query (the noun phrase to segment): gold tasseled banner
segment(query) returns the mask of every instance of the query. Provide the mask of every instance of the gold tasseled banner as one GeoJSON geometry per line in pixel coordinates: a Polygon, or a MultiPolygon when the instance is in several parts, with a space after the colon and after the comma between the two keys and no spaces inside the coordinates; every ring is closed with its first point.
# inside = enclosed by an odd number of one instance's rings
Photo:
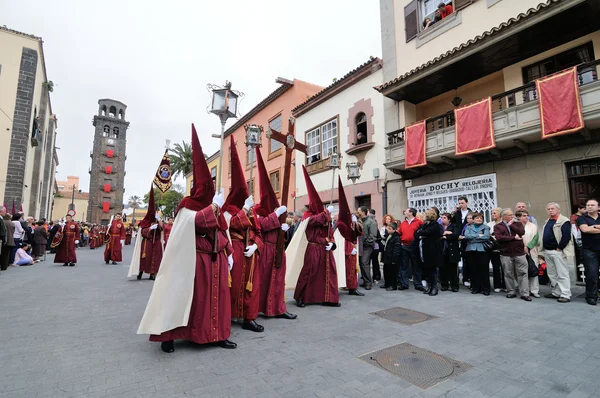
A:
{"type": "Polygon", "coordinates": [[[232,284],[232,279],[231,274],[228,270],[228,287],[231,288],[232,284]]]}

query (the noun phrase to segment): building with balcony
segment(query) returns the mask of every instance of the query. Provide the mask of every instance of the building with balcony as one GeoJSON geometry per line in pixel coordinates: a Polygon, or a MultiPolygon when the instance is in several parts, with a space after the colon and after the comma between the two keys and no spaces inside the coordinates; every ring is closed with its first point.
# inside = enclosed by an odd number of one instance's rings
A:
{"type": "Polygon", "coordinates": [[[388,138],[385,154],[387,192],[390,213],[400,217],[404,208],[414,207],[421,211],[434,205],[443,211],[452,211],[459,196],[468,196],[471,209],[484,212],[487,219],[493,207],[512,207],[519,201],[526,202],[538,220],[546,218],[545,205],[551,201],[559,203],[567,216],[581,202],[600,195],[600,85],[597,78],[600,61],[600,2],[580,0],[444,0],[453,10],[432,24],[427,22],[441,0],[381,0],[384,83],[375,89],[394,102],[385,108],[385,128],[388,138]],[[585,127],[573,133],[542,139],[539,102],[535,81],[575,66],[585,127]],[[466,155],[456,155],[454,108],[491,96],[495,148],[466,155]],[[426,121],[426,166],[406,168],[405,127],[419,121],[426,121]]]}
{"type": "Polygon", "coordinates": [[[311,97],[293,109],[293,114],[296,119],[296,139],[307,146],[307,155],[298,151],[296,158],[296,180],[300,182],[297,186],[296,207],[301,209],[309,202],[301,165],[305,165],[315,187],[324,203],[333,201],[336,208],[338,199],[338,184],[337,175],[341,177],[349,204],[352,209],[362,206],[375,209],[378,216],[383,210],[383,190],[380,184],[383,180],[386,139],[384,128],[384,103],[394,103],[374,91],[373,87],[383,83],[382,61],[377,57],[370,60],[348,73],[342,79],[337,79],[329,86],[311,97]],[[330,168],[331,153],[340,154],[339,169],[330,168]],[[359,178],[350,180],[351,175],[359,178]],[[332,183],[335,188],[332,192],[332,183]]]}
{"type": "MultiPolygon", "coordinates": [[[[246,139],[246,132],[244,126],[254,124],[263,127],[264,131],[261,140],[261,152],[275,192],[279,199],[282,189],[282,182],[284,170],[285,151],[283,144],[273,139],[266,138],[266,133],[269,128],[287,135],[288,120],[292,113],[292,109],[309,97],[322,90],[322,87],[296,79],[291,80],[279,78],[276,81],[280,86],[226,130],[224,135],[225,139],[223,148],[224,154],[222,176],[222,184],[227,195],[231,187],[230,148],[230,135],[233,135],[235,144],[244,170],[248,185],[250,190],[250,174],[252,169],[252,179],[255,183],[258,173],[256,166],[254,149],[250,149],[245,145],[246,139]]],[[[294,162],[297,153],[292,153],[292,166],[289,187],[296,187],[296,178],[294,162]]],[[[291,188],[287,200],[287,205],[291,209],[293,201],[293,191],[291,188]]],[[[258,201],[258,184],[253,183],[253,193],[257,203],[258,201]]]]}
{"type": "Polygon", "coordinates": [[[57,119],[52,110],[50,96],[53,86],[47,75],[42,39],[36,36],[20,32],[0,26],[0,197],[9,207],[14,202],[17,208],[22,206],[24,214],[36,218],[50,218],[54,193],[55,171],[58,161],[55,150],[57,119]]]}

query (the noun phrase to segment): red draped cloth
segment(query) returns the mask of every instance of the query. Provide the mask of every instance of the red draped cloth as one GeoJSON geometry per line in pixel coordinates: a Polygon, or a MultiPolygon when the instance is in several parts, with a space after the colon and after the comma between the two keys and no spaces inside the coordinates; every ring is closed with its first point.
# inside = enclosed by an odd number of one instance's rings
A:
{"type": "Polygon", "coordinates": [[[275,267],[275,263],[277,250],[277,238],[281,227],[281,223],[275,213],[271,213],[268,217],[259,217],[260,228],[264,243],[264,248],[260,256],[259,266],[260,270],[260,288],[259,311],[268,316],[275,316],[283,314],[287,311],[285,301],[285,286],[286,260],[285,251],[282,258],[282,265],[278,268],[275,267]]]}
{"type": "Polygon", "coordinates": [[[165,243],[164,244],[165,248],[166,248],[170,234],[172,229],[172,225],[168,224],[165,224],[164,229],[164,239],[165,243]]]}
{"type": "Polygon", "coordinates": [[[141,228],[142,244],[140,266],[140,272],[143,272],[155,275],[158,271],[162,259],[163,249],[161,239],[161,233],[162,229],[160,226],[153,230],[149,228],[141,228]]]}
{"type": "Polygon", "coordinates": [[[56,248],[56,253],[54,263],[77,263],[76,249],[75,241],[80,239],[80,231],[79,227],[76,222],[67,222],[63,228],[63,237],[61,242],[56,248]]]}
{"type": "Polygon", "coordinates": [[[426,122],[422,121],[409,126],[405,128],[405,167],[408,168],[423,166],[427,164],[426,157],[426,122]]]}
{"type": "Polygon", "coordinates": [[[249,321],[255,320],[258,316],[258,312],[260,291],[260,255],[263,251],[264,247],[259,231],[256,227],[255,220],[258,218],[252,209],[251,218],[247,216],[244,210],[241,210],[231,218],[230,223],[229,230],[232,240],[234,264],[231,273],[232,282],[231,287],[231,318],[242,318],[249,321]],[[248,245],[257,244],[258,250],[250,257],[245,257],[244,252],[246,248],[246,232],[247,228],[249,234],[248,245]]]}
{"type": "Polygon", "coordinates": [[[580,94],[577,73],[577,66],[570,69],[538,80],[536,82],[539,104],[540,118],[542,134],[542,138],[546,138],[575,132],[584,128],[584,124],[580,94]]]}
{"type": "Polygon", "coordinates": [[[357,258],[357,254],[352,255],[352,252],[355,247],[353,243],[345,239],[345,257],[346,285],[349,290],[356,290],[358,287],[357,258]]]}
{"type": "MultiPolygon", "coordinates": [[[[330,217],[328,211],[310,217],[308,223],[305,234],[308,242],[304,258],[304,264],[297,282],[294,297],[295,300],[303,300],[306,304],[313,303],[339,303],[339,297],[336,266],[333,251],[326,251],[326,247],[329,242],[333,240],[332,236],[328,236],[330,217]]],[[[341,247],[336,250],[342,250],[341,247]]]]}
{"type": "Polygon", "coordinates": [[[195,217],[196,237],[196,257],[194,287],[192,303],[190,311],[188,325],[165,332],[160,335],[150,335],[150,341],[163,342],[178,339],[187,339],[199,344],[211,343],[225,340],[230,337],[231,329],[231,305],[229,284],[228,255],[232,253],[232,249],[224,229],[218,228],[217,259],[214,263],[212,257],[214,234],[218,226],[217,219],[212,210],[212,205],[198,212],[195,217]]]}
{"type": "Polygon", "coordinates": [[[496,146],[493,127],[492,108],[491,96],[460,108],[455,109],[455,156],[473,153],[491,149],[496,146]]]}
{"type": "Polygon", "coordinates": [[[125,228],[120,220],[118,221],[113,221],[109,228],[110,240],[108,244],[106,245],[104,253],[104,260],[109,261],[122,262],[122,249],[121,240],[125,240],[125,228]]]}

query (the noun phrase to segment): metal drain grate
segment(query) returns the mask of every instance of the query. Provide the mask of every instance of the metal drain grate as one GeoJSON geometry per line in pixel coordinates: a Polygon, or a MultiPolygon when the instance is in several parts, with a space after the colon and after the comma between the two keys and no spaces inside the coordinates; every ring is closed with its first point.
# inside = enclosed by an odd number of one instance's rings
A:
{"type": "Polygon", "coordinates": [[[370,313],[371,315],[375,315],[394,322],[400,323],[406,325],[412,325],[433,319],[436,319],[437,317],[427,314],[405,308],[399,307],[392,307],[394,308],[385,309],[370,313]]]}
{"type": "Polygon", "coordinates": [[[449,378],[451,378],[463,373],[472,368],[469,364],[459,362],[454,360],[408,343],[403,343],[361,356],[360,355],[359,359],[385,370],[421,388],[426,389],[431,387],[449,378]]]}

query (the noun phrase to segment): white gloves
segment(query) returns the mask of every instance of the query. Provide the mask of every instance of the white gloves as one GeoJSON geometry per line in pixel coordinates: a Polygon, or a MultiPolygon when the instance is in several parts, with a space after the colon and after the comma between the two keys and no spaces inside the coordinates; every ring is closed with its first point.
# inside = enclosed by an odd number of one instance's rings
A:
{"type": "Polygon", "coordinates": [[[255,252],[258,248],[259,247],[255,244],[251,244],[253,245],[247,247],[244,253],[244,256],[247,257],[251,257],[255,252]]]}
{"type": "Polygon", "coordinates": [[[124,240],[120,240],[121,245],[123,246],[125,242],[124,240]]]}
{"type": "Polygon", "coordinates": [[[352,217],[352,222],[355,223],[358,221],[356,216],[353,214],[352,217]]]}
{"type": "Polygon", "coordinates": [[[231,271],[233,267],[234,262],[233,257],[233,256],[231,253],[228,257],[228,265],[229,271],[231,271]]]}
{"type": "Polygon", "coordinates": [[[330,213],[332,213],[334,211],[334,207],[330,205],[330,206],[327,207],[327,211],[330,213]]]}
{"type": "Polygon", "coordinates": [[[353,248],[351,254],[352,255],[356,255],[357,253],[357,249],[355,248],[353,248]]]}
{"type": "Polygon", "coordinates": [[[220,209],[223,205],[225,201],[224,194],[224,190],[225,189],[221,188],[219,193],[216,193],[214,197],[213,198],[212,203],[216,205],[220,209]]]}
{"type": "Polygon", "coordinates": [[[286,213],[287,209],[287,207],[286,206],[282,206],[276,209],[275,208],[275,213],[277,217],[279,217],[285,213],[286,213]]]}
{"type": "Polygon", "coordinates": [[[243,208],[247,211],[249,211],[254,205],[254,203],[253,196],[251,195],[245,200],[243,208]]]}
{"type": "Polygon", "coordinates": [[[331,251],[332,247],[333,247],[333,243],[328,243],[326,247],[326,251],[331,251]]]}
{"type": "Polygon", "coordinates": [[[158,213],[157,215],[156,213],[155,218],[157,221],[161,221],[161,217],[158,213]]]}
{"type": "Polygon", "coordinates": [[[158,224],[154,224],[148,229],[153,230],[154,230],[158,228],[158,224]]]}
{"type": "Polygon", "coordinates": [[[78,245],[79,244],[79,240],[75,240],[75,244],[78,245]]]}
{"type": "Polygon", "coordinates": [[[289,226],[287,223],[285,223],[281,225],[281,230],[285,232],[289,230],[290,227],[289,226]]]}

